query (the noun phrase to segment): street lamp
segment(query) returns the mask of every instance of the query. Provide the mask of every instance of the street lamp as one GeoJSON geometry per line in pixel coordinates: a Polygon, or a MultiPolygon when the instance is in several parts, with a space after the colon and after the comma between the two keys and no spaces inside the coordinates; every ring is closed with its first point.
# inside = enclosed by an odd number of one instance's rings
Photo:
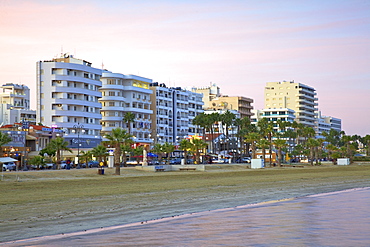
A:
{"type": "Polygon", "coordinates": [[[73,126],[75,133],[77,133],[78,150],[77,159],[77,168],[80,168],[79,158],[80,144],[81,146],[80,141],[80,131],[84,132],[84,126],[82,124],[76,123],[78,124],[73,126]]]}

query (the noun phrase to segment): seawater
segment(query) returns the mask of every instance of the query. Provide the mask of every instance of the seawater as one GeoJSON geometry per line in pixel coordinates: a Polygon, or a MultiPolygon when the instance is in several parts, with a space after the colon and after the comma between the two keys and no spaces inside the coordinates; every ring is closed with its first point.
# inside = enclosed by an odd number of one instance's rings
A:
{"type": "Polygon", "coordinates": [[[370,188],[362,188],[317,195],[256,204],[179,216],[157,220],[107,228],[92,230],[85,232],[67,234],[17,241],[12,244],[18,246],[370,246],[370,188]]]}

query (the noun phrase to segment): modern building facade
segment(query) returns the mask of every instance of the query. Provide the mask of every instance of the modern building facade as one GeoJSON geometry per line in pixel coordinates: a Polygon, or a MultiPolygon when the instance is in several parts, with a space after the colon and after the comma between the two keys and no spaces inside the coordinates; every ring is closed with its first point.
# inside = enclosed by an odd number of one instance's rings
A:
{"type": "Polygon", "coordinates": [[[99,89],[103,96],[98,100],[102,105],[102,111],[101,109],[102,118],[101,122],[103,135],[111,132],[115,128],[121,127],[129,130],[134,137],[134,142],[146,144],[151,143],[151,127],[152,123],[150,117],[153,112],[151,109],[151,98],[152,90],[149,89],[149,85],[153,81],[150,79],[134,75],[126,75],[118,73],[114,73],[107,71],[103,71],[101,80],[103,86],[99,89]],[[131,112],[135,115],[135,119],[129,126],[123,119],[127,112],[131,112]]]}
{"type": "Polygon", "coordinates": [[[316,124],[316,113],[318,105],[316,95],[316,90],[313,88],[303,84],[292,81],[284,81],[282,82],[268,82],[265,87],[265,109],[271,109],[288,108],[294,110],[296,118],[295,119],[298,123],[302,123],[303,125],[315,128],[316,124]]]}
{"type": "Polygon", "coordinates": [[[199,127],[192,124],[193,119],[199,114],[203,112],[203,107],[202,94],[197,93],[183,89],[179,87],[171,88],[166,87],[166,85],[155,82],[151,84],[151,88],[153,91],[153,96],[152,101],[156,103],[152,105],[153,114],[152,119],[153,124],[152,131],[152,136],[154,143],[160,143],[162,144],[166,142],[177,144],[179,144],[181,140],[191,135],[198,135],[202,132],[199,127]]]}
{"type": "Polygon", "coordinates": [[[100,80],[102,74],[102,70],[92,67],[90,62],[75,58],[71,55],[66,55],[47,61],[37,61],[37,122],[55,128],[62,128],[64,131],[64,139],[69,142],[69,148],[89,148],[97,146],[101,141],[101,127],[100,123],[101,117],[100,111],[101,105],[98,100],[101,96],[100,88],[102,84],[100,80]]]}
{"type": "Polygon", "coordinates": [[[30,110],[30,91],[28,87],[24,85],[15,84],[11,83],[6,83],[0,87],[0,124],[3,125],[10,124],[27,121],[28,122],[34,124],[36,120],[36,110],[30,110]]]}

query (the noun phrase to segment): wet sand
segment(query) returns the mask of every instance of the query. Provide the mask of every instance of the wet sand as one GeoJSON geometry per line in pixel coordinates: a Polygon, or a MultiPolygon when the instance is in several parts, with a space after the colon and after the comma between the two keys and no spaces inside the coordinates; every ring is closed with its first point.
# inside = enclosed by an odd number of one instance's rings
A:
{"type": "MultiPolygon", "coordinates": [[[[92,243],[94,242],[94,237],[101,238],[104,231],[109,232],[115,229],[107,227],[118,226],[117,229],[126,224],[143,224],[148,221],[176,217],[182,215],[237,206],[316,194],[356,188],[370,187],[369,167],[359,167],[355,172],[339,173],[332,174],[327,172],[329,170],[318,170],[318,174],[306,175],[315,169],[326,169],[324,168],[301,168],[290,177],[279,172],[262,175],[264,171],[256,173],[251,170],[247,171],[251,177],[246,177],[245,183],[238,183],[226,185],[221,182],[219,186],[216,181],[208,187],[194,187],[184,185],[182,189],[176,188],[169,190],[149,190],[144,193],[132,193],[120,195],[112,195],[90,198],[84,198],[68,199],[70,206],[75,205],[71,208],[60,208],[55,206],[58,210],[52,214],[40,211],[39,213],[28,214],[22,210],[34,211],[36,205],[30,202],[26,205],[16,205],[20,217],[15,220],[9,219],[2,219],[0,223],[1,230],[0,239],[3,245],[21,246],[34,245],[43,245],[47,239],[60,239],[62,244],[68,237],[77,238],[80,234],[84,235],[88,233],[92,243]],[[45,238],[29,239],[40,236],[52,236],[45,238]],[[30,240],[10,242],[22,239],[30,240]],[[100,233],[94,235],[94,231],[100,233]]],[[[15,210],[14,205],[0,205],[5,210],[15,210]]],[[[200,179],[210,179],[205,171],[200,179]]],[[[228,170],[223,170],[225,177],[229,175],[228,170]]],[[[50,202],[48,206],[52,209],[55,202],[50,202]]],[[[230,174],[230,180],[235,179],[230,174]]],[[[62,196],[59,203],[63,203],[62,196]]],[[[191,171],[188,176],[193,176],[191,171]]]]}

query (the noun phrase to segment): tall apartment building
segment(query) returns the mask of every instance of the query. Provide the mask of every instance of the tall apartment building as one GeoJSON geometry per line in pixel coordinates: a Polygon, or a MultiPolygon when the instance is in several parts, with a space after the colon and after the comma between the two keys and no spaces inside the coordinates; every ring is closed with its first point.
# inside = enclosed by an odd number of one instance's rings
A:
{"type": "Polygon", "coordinates": [[[37,62],[37,121],[48,126],[62,128],[64,131],[64,139],[69,142],[69,148],[89,148],[94,147],[101,142],[101,127],[100,123],[101,117],[100,111],[101,105],[98,100],[101,96],[99,89],[103,83],[100,82],[102,71],[91,66],[91,63],[81,59],[77,59],[70,55],[66,55],[47,61],[41,61],[37,62]]]}
{"type": "Polygon", "coordinates": [[[36,119],[36,110],[30,110],[30,90],[27,86],[18,84],[8,83],[0,86],[0,124],[4,125],[9,124],[17,123],[19,122],[26,121],[31,123],[35,123],[36,119]]]}
{"type": "Polygon", "coordinates": [[[240,118],[248,117],[249,119],[252,115],[252,113],[253,105],[252,107],[253,100],[249,98],[241,96],[236,96],[220,95],[220,88],[214,84],[209,87],[195,88],[191,91],[203,94],[203,99],[204,104],[203,108],[208,111],[211,110],[217,112],[225,110],[236,110],[240,114],[240,118]]]}
{"type": "Polygon", "coordinates": [[[151,125],[152,123],[150,117],[153,111],[150,109],[151,103],[151,98],[152,90],[149,89],[149,85],[153,80],[133,75],[125,75],[118,73],[114,73],[107,71],[103,71],[101,80],[103,85],[100,89],[102,97],[99,101],[102,105],[102,111],[101,109],[102,118],[101,122],[103,134],[109,133],[113,129],[119,127],[129,129],[134,137],[134,142],[146,144],[151,143],[151,125]],[[122,121],[126,112],[131,112],[135,114],[135,120],[128,126],[126,122],[122,121]]]}
{"type": "Polygon", "coordinates": [[[152,136],[155,143],[163,143],[167,142],[177,144],[184,138],[190,135],[198,135],[202,132],[198,127],[192,124],[193,119],[199,114],[203,112],[202,105],[203,107],[202,95],[198,93],[193,92],[179,88],[169,88],[164,84],[160,84],[156,82],[151,84],[151,88],[153,91],[152,101],[156,103],[152,105],[153,114],[152,117],[152,136]]]}
{"type": "Polygon", "coordinates": [[[310,127],[316,128],[316,117],[317,105],[316,90],[313,88],[303,84],[292,81],[284,81],[282,82],[268,82],[265,87],[265,109],[272,109],[287,108],[291,109],[295,111],[296,121],[310,127]]]}

